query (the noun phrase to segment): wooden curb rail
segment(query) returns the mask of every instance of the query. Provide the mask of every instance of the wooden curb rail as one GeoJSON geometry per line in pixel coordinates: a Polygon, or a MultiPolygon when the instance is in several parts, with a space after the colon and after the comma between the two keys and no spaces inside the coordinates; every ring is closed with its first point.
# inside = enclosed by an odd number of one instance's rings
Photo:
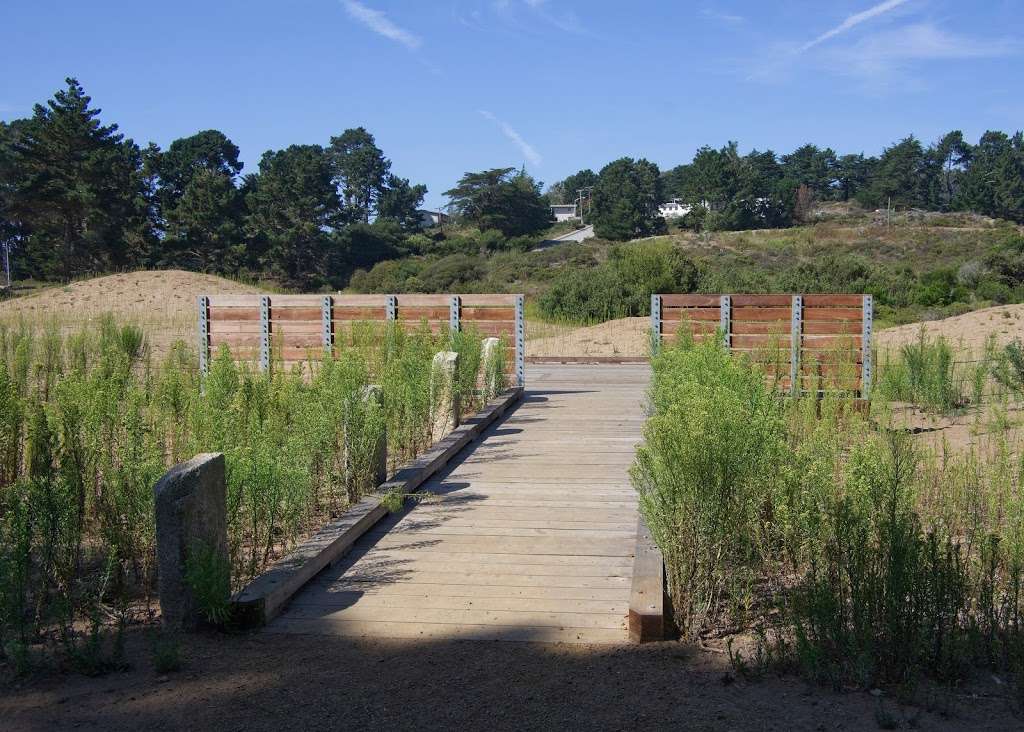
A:
{"type": "Polygon", "coordinates": [[[671,623],[667,617],[669,604],[666,600],[666,593],[663,557],[642,517],[638,517],[636,544],[628,617],[628,630],[630,640],[635,643],[642,643],[666,640],[671,636],[671,623]]]}
{"type": "Polygon", "coordinates": [[[384,495],[393,491],[405,494],[414,492],[523,397],[523,387],[516,387],[491,400],[484,408],[378,487],[374,494],[363,499],[337,520],[327,525],[250,583],[232,599],[233,618],[243,627],[263,626],[277,616],[296,593],[322,570],[335,563],[347,553],[354,543],[388,513],[382,501],[384,495]]]}

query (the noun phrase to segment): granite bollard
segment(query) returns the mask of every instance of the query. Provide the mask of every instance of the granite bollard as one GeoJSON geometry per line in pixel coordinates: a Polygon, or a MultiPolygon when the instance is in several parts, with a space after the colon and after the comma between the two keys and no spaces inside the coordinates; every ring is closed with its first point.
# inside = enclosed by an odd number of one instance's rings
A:
{"type": "MultiPolygon", "coordinates": [[[[155,485],[155,513],[159,600],[164,626],[192,629],[204,619],[187,579],[190,563],[205,559],[211,560],[223,567],[229,566],[227,539],[225,465],[223,453],[204,453],[171,468],[155,485]]],[[[230,577],[226,577],[223,591],[225,602],[230,594],[230,577]]]]}
{"type": "Polygon", "coordinates": [[[436,354],[433,360],[430,381],[430,393],[431,405],[430,418],[431,438],[434,443],[438,442],[459,426],[461,406],[456,386],[456,379],[459,357],[457,352],[443,351],[436,354]]]}

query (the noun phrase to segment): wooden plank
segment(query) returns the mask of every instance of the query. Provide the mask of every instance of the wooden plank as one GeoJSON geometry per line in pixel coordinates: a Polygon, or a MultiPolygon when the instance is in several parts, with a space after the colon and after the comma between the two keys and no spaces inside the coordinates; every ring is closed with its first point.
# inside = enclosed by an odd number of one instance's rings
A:
{"type": "Polygon", "coordinates": [[[347,591],[317,592],[312,587],[310,592],[305,593],[292,604],[291,608],[316,608],[322,611],[332,607],[358,605],[363,608],[382,609],[477,610],[560,612],[599,614],[606,614],[624,617],[628,611],[628,602],[624,597],[605,600],[593,600],[508,597],[472,597],[421,595],[390,595],[347,591]]]}
{"type": "Polygon", "coordinates": [[[298,321],[321,322],[323,312],[321,306],[313,307],[301,307],[297,306],[281,307],[272,302],[271,307],[271,321],[298,321]]]}
{"type": "Polygon", "coordinates": [[[387,302],[387,295],[377,294],[338,294],[332,296],[332,301],[335,308],[367,308],[385,310],[387,302]]]}
{"type": "Polygon", "coordinates": [[[805,307],[803,311],[803,318],[805,322],[810,321],[848,320],[860,322],[863,316],[863,312],[862,308],[821,307],[805,307]]]}
{"type": "Polygon", "coordinates": [[[335,305],[332,309],[332,317],[334,320],[353,321],[386,321],[386,311],[383,305],[380,307],[361,307],[339,306],[335,305]]]}
{"type": "Polygon", "coordinates": [[[731,332],[735,335],[776,335],[785,338],[789,338],[791,325],[789,322],[781,322],[746,321],[740,322],[733,321],[731,324],[731,332]]]}
{"type": "Polygon", "coordinates": [[[622,630],[610,629],[552,627],[465,625],[425,623],[396,623],[365,621],[343,621],[324,618],[292,619],[285,616],[269,628],[269,632],[322,634],[361,637],[379,637],[390,638],[499,640],[497,641],[603,644],[622,643],[622,630]]]}
{"type": "Polygon", "coordinates": [[[839,335],[837,336],[804,336],[802,339],[802,349],[825,349],[860,350],[860,338],[856,338],[852,336],[839,335]]]}
{"type": "Polygon", "coordinates": [[[744,307],[790,307],[792,300],[792,295],[784,294],[740,294],[731,296],[732,304],[733,308],[744,307]]]}
{"type": "Polygon", "coordinates": [[[273,619],[296,593],[328,565],[338,560],[387,513],[379,496],[391,489],[411,494],[473,438],[477,436],[522,397],[522,390],[515,388],[490,401],[484,409],[430,449],[427,454],[394,475],[391,480],[381,486],[378,495],[366,497],[337,520],[329,524],[248,584],[232,601],[235,616],[242,625],[262,625],[273,619]]]}
{"type": "Polygon", "coordinates": [[[777,350],[782,351],[789,348],[789,335],[737,335],[733,334],[731,341],[733,348],[740,349],[760,349],[777,350]]]}
{"type": "MultiPolygon", "coordinates": [[[[475,332],[482,336],[492,336],[513,335],[515,328],[515,322],[468,321],[462,320],[462,329],[471,332],[475,332]]],[[[509,350],[514,352],[514,346],[510,346],[509,350]]]]}
{"type": "Polygon", "coordinates": [[[309,294],[303,295],[290,295],[274,294],[269,296],[271,308],[293,307],[300,308],[306,307],[319,309],[322,304],[324,295],[309,294]]]}
{"type": "Polygon", "coordinates": [[[357,592],[365,596],[390,597],[440,597],[516,598],[554,600],[628,601],[629,588],[625,587],[601,588],[491,585],[483,584],[473,585],[463,584],[449,585],[417,582],[413,579],[371,586],[366,583],[350,582],[343,578],[329,582],[321,580],[309,585],[310,592],[317,592],[322,586],[334,592],[357,592]]]}
{"type": "Polygon", "coordinates": [[[227,321],[260,321],[260,312],[258,303],[254,306],[249,307],[219,306],[211,306],[209,309],[209,318],[211,322],[218,320],[227,321]]]}
{"type": "Polygon", "coordinates": [[[803,324],[803,335],[849,334],[850,335],[859,335],[862,331],[862,324],[858,321],[824,320],[820,321],[810,321],[803,324]]]}
{"type": "MultiPolygon", "coordinates": [[[[440,551],[430,547],[419,546],[408,549],[391,549],[372,546],[367,548],[353,550],[348,557],[349,560],[365,558],[370,561],[386,561],[399,563],[423,561],[492,566],[511,565],[517,567],[529,567],[533,573],[537,567],[547,567],[560,569],[566,572],[586,571],[591,569],[629,571],[633,563],[631,557],[601,557],[566,555],[500,554],[476,552],[460,552],[440,551]]],[[[416,510],[423,510],[421,505],[416,510]]]]}
{"type": "Polygon", "coordinates": [[[716,308],[720,306],[720,295],[678,294],[661,294],[663,309],[667,307],[714,307],[716,308]]]}
{"type": "Polygon", "coordinates": [[[406,308],[430,308],[439,309],[443,308],[446,312],[450,303],[452,295],[442,294],[403,294],[397,296],[397,306],[399,310],[406,308]]]}
{"type": "Polygon", "coordinates": [[[215,333],[220,334],[253,334],[258,338],[261,331],[261,326],[258,320],[244,321],[231,321],[211,320],[208,327],[211,334],[215,333]]]}
{"type": "Polygon", "coordinates": [[[791,317],[791,309],[788,307],[733,307],[731,316],[733,322],[750,321],[778,321],[788,323],[791,317]]]}
{"type": "Polygon", "coordinates": [[[208,296],[209,304],[211,308],[216,307],[240,307],[259,308],[261,295],[257,294],[231,295],[215,294],[208,296]]]}
{"type": "Polygon", "coordinates": [[[463,307],[500,307],[505,306],[514,308],[518,294],[466,294],[459,296],[463,307]]]}
{"type": "Polygon", "coordinates": [[[422,319],[443,321],[448,322],[450,311],[449,306],[441,307],[433,307],[411,306],[405,305],[404,301],[397,307],[397,320],[420,320],[422,319]]]}
{"type": "Polygon", "coordinates": [[[853,307],[861,307],[863,300],[864,294],[808,294],[803,296],[804,307],[828,307],[832,306],[853,307]]]}
{"type": "Polygon", "coordinates": [[[461,309],[460,318],[463,321],[511,321],[514,325],[515,317],[515,309],[503,307],[467,307],[464,302],[461,309]]]}
{"type": "Polygon", "coordinates": [[[713,334],[717,331],[719,324],[717,320],[688,321],[684,320],[665,322],[662,323],[662,333],[671,335],[681,332],[688,332],[692,335],[705,334],[713,334]]]}
{"type": "Polygon", "coordinates": [[[461,625],[507,626],[523,625],[533,627],[617,629],[624,625],[623,615],[615,613],[579,613],[581,612],[496,609],[475,609],[430,608],[425,605],[414,608],[386,606],[365,606],[359,603],[331,611],[331,607],[304,604],[293,607],[289,614],[289,619],[320,618],[338,621],[365,621],[414,624],[419,623],[431,623],[461,625]]]}
{"type": "Polygon", "coordinates": [[[662,321],[665,322],[685,320],[698,321],[713,321],[718,322],[720,319],[720,309],[716,307],[714,308],[689,308],[663,307],[662,312],[662,321]]]}
{"type": "Polygon", "coordinates": [[[636,643],[666,640],[668,634],[668,622],[666,616],[664,565],[662,554],[655,543],[644,520],[641,516],[637,521],[635,559],[633,568],[628,615],[628,629],[630,640],[636,643]]]}

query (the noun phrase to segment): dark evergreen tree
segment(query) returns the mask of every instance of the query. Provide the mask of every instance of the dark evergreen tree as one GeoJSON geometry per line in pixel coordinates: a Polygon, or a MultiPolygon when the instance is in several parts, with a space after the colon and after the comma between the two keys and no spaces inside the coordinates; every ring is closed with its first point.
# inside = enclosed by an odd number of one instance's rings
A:
{"type": "Polygon", "coordinates": [[[663,198],[662,183],[659,169],[656,165],[644,159],[622,158],[606,165],[600,172],[597,183],[594,187],[592,200],[594,231],[597,236],[606,239],[622,241],[663,232],[666,224],[657,209],[663,198]]]}
{"type": "Polygon", "coordinates": [[[65,278],[88,272],[100,272],[137,265],[145,260],[151,237],[139,148],[117,132],[117,125],[102,125],[99,119],[100,110],[89,107],[91,101],[77,80],[68,78],[67,88],[59,91],[44,105],[36,105],[32,117],[23,124],[19,138],[14,142],[13,174],[17,183],[9,210],[25,229],[24,255],[36,276],[61,276],[65,278]]]}
{"type": "Polygon", "coordinates": [[[198,170],[192,177],[174,207],[167,213],[165,237],[161,251],[160,265],[184,266],[190,269],[228,273],[237,272],[246,262],[247,247],[243,229],[244,199],[230,174],[214,169],[198,170]]]}
{"type": "Polygon", "coordinates": [[[518,236],[531,234],[546,228],[551,222],[550,210],[540,194],[541,185],[524,171],[515,172],[514,168],[509,167],[464,174],[456,187],[445,192],[456,212],[466,220],[482,230],[497,229],[507,236],[518,236]]]}
{"type": "Polygon", "coordinates": [[[799,185],[807,185],[816,200],[826,200],[834,197],[835,168],[837,160],[836,153],[830,148],[821,149],[812,144],[805,144],[790,154],[782,157],[781,163],[784,176],[799,185]]]}
{"type": "Polygon", "coordinates": [[[402,228],[408,231],[418,229],[421,223],[418,211],[427,192],[426,186],[421,184],[411,185],[408,179],[401,178],[392,174],[388,174],[385,187],[381,190],[377,202],[377,217],[379,221],[390,221],[398,223],[402,228]]]}
{"type": "Polygon", "coordinates": [[[920,207],[926,205],[927,197],[927,159],[925,151],[918,139],[911,135],[892,146],[884,150],[875,168],[870,188],[859,198],[869,205],[880,206],[891,204],[895,207],[920,207]]]}
{"type": "Polygon", "coordinates": [[[344,220],[334,178],[334,170],[329,157],[320,145],[294,145],[282,150],[265,152],[259,164],[259,175],[248,178],[246,200],[248,212],[245,229],[257,248],[260,263],[288,285],[304,289],[319,286],[327,281],[335,259],[333,230],[344,220]]]}
{"type": "Polygon", "coordinates": [[[343,204],[349,220],[367,223],[375,213],[378,200],[386,189],[389,178],[391,163],[376,144],[373,136],[363,127],[345,130],[340,136],[331,137],[329,152],[334,168],[337,184],[341,191],[343,204]]]}

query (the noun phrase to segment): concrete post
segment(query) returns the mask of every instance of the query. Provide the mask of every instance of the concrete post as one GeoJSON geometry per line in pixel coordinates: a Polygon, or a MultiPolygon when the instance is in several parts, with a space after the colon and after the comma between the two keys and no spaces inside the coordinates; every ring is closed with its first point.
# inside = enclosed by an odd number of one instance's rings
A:
{"type": "Polygon", "coordinates": [[[481,359],[481,373],[480,381],[483,391],[483,399],[485,403],[496,396],[501,389],[500,339],[496,337],[489,337],[482,340],[481,359]]]}
{"type": "Polygon", "coordinates": [[[459,425],[461,406],[455,383],[458,364],[458,352],[443,351],[436,354],[433,360],[430,381],[430,397],[431,401],[430,424],[432,442],[437,442],[446,436],[459,425]]]}
{"type": "MultiPolygon", "coordinates": [[[[186,577],[189,564],[204,555],[221,567],[229,567],[227,535],[225,470],[224,456],[220,453],[204,453],[171,468],[155,485],[156,548],[158,575],[158,594],[164,626],[194,628],[203,618],[186,577]]],[[[226,602],[230,593],[230,576],[224,576],[223,598],[226,602]]]]}
{"type": "Polygon", "coordinates": [[[368,385],[362,390],[361,400],[365,410],[362,424],[354,426],[351,440],[365,439],[374,441],[369,447],[367,461],[364,465],[357,464],[359,451],[350,452],[350,421],[347,417],[344,426],[346,483],[350,499],[355,500],[371,492],[387,480],[387,455],[386,428],[383,411],[384,407],[382,387],[376,385],[368,385]],[[367,434],[367,428],[378,428],[375,434],[367,434]]]}

